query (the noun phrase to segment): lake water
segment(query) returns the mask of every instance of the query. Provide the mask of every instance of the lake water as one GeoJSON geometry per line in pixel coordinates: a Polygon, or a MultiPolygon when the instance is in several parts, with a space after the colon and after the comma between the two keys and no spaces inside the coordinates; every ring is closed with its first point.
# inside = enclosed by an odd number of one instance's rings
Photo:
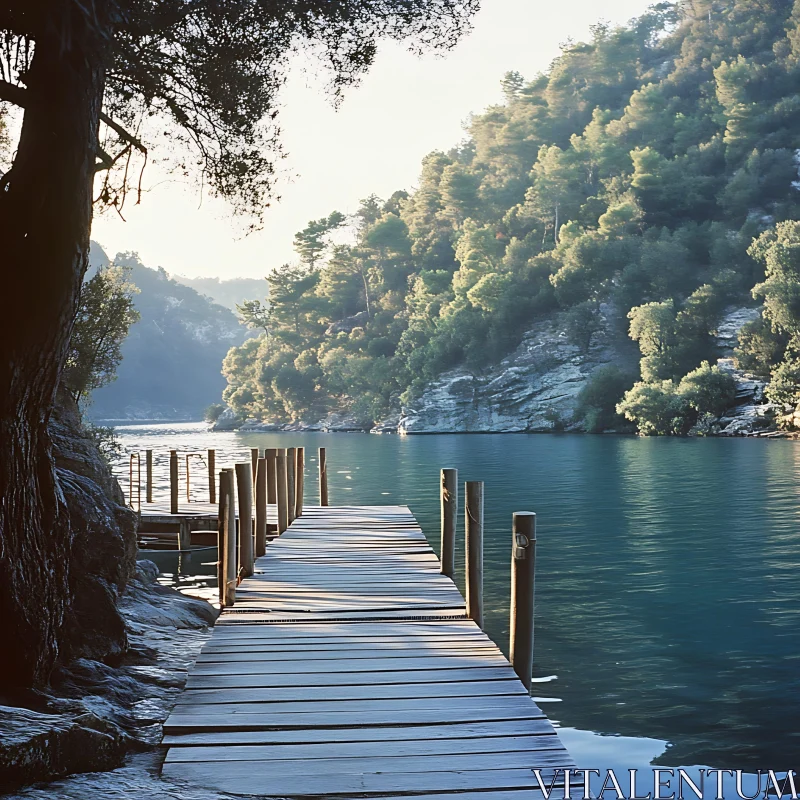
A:
{"type": "MultiPolygon", "coordinates": [[[[535,694],[581,767],[625,769],[649,766],[702,766],[745,770],[798,768],[800,757],[800,442],[727,439],[643,439],[631,437],[563,435],[446,435],[407,437],[348,434],[293,434],[209,433],[199,423],[118,426],[119,437],[127,451],[155,449],[158,481],[164,486],[167,450],[217,450],[217,466],[249,459],[248,447],[306,446],[308,503],[316,499],[316,447],[327,446],[331,504],[408,504],[437,550],[439,533],[439,468],[457,467],[462,481],[485,480],[485,600],[487,633],[507,652],[512,512],[522,510],[537,511],[538,529],[536,604],[535,694]]],[[[212,586],[214,551],[201,551],[184,560],[178,576],[173,554],[156,556],[171,580],[186,586],[212,586]]],[[[205,470],[197,461],[195,495],[205,499],[205,470]]],[[[463,585],[463,518],[459,521],[458,570],[463,585]]],[[[120,472],[127,487],[127,456],[120,472]]]]}

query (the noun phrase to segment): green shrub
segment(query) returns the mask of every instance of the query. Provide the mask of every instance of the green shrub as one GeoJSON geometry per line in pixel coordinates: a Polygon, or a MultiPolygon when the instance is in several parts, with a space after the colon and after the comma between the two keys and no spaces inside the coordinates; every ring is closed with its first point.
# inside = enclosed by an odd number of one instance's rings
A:
{"type": "Polygon", "coordinates": [[[640,433],[644,435],[680,435],[686,433],[692,425],[689,404],[678,392],[674,381],[666,380],[650,383],[638,382],[626,393],[624,398],[616,407],[617,412],[636,424],[640,433]]]}
{"type": "Polygon", "coordinates": [[[706,361],[682,378],[678,385],[672,380],[636,383],[617,406],[616,411],[635,424],[642,435],[682,435],[688,432],[698,419],[707,415],[719,416],[734,403],[736,394],[735,382],[731,375],[706,361]]]}
{"type": "Polygon", "coordinates": [[[797,406],[800,393],[800,357],[796,355],[789,355],[773,370],[770,382],[766,390],[766,394],[769,400],[776,404],[797,406]]]}
{"type": "Polygon", "coordinates": [[[634,377],[613,363],[597,368],[579,394],[575,414],[576,421],[582,421],[584,429],[591,433],[599,433],[610,428],[616,428],[626,425],[624,417],[617,413],[616,407],[625,393],[634,383],[634,377]]]}
{"type": "Polygon", "coordinates": [[[718,417],[734,404],[736,396],[736,386],[733,377],[728,373],[704,361],[699,367],[686,375],[679,383],[677,389],[678,393],[698,415],[711,414],[718,417]]]}
{"type": "Polygon", "coordinates": [[[104,461],[110,466],[123,455],[123,447],[117,438],[115,428],[108,426],[100,426],[87,422],[83,422],[83,430],[94,442],[104,461]]]}
{"type": "Polygon", "coordinates": [[[743,325],[738,334],[738,346],[734,351],[736,367],[763,377],[769,376],[772,366],[780,362],[783,357],[787,343],[787,335],[774,331],[769,323],[763,317],[759,318],[743,325]]]}
{"type": "Polygon", "coordinates": [[[205,421],[211,424],[215,423],[226,410],[226,405],[221,403],[210,404],[205,410],[204,415],[205,421]]]}

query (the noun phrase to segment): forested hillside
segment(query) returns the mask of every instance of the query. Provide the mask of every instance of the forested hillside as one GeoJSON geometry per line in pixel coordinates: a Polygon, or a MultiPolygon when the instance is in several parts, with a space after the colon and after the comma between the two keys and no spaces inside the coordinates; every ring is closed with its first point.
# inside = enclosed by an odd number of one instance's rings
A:
{"type": "MultiPolygon", "coordinates": [[[[118,253],[112,263],[125,269],[127,277],[139,290],[134,296],[133,303],[141,318],[132,325],[121,347],[122,359],[113,382],[93,392],[89,414],[96,419],[200,419],[206,406],[217,400],[226,382],[220,373],[220,363],[229,348],[242,342],[247,334],[232,312],[171,278],[163,269],[151,269],[143,265],[135,253],[118,253]]],[[[108,259],[97,244],[92,244],[92,268],[108,265],[108,259]]]]}
{"type": "Polygon", "coordinates": [[[718,412],[731,397],[731,379],[715,367],[714,331],[727,305],[766,302],[765,318],[749,325],[743,333],[739,361],[753,372],[776,372],[779,402],[795,405],[800,374],[796,337],[800,318],[798,168],[800,141],[800,0],[691,0],[659,4],[624,28],[595,25],[591,42],[567,44],[546,73],[529,78],[511,72],[503,78],[504,103],[470,119],[467,138],[453,150],[428,154],[414,192],[367,198],[352,219],[335,212],[296,235],[297,263],[276,269],[270,278],[270,305],[249,304],[245,316],[262,334],[230,352],[225,361],[227,402],[241,414],[275,421],[317,418],[332,409],[349,409],[359,418],[375,420],[413,399],[431,379],[457,364],[479,369],[502,359],[535,321],[557,314],[575,344],[587,348],[600,322],[600,306],[615,308],[620,327],[638,343],[642,357],[639,375],[607,367],[587,387],[581,412],[592,430],[619,424],[621,413],[646,433],[684,432],[700,414],[718,412]],[[351,244],[333,244],[331,233],[348,225],[354,234],[351,244]]]}

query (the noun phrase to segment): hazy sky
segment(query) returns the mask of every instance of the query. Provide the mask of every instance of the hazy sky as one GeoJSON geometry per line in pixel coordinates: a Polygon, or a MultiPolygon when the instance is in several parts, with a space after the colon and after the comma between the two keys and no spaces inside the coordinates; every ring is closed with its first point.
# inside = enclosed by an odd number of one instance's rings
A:
{"type": "Polygon", "coordinates": [[[559,42],[587,37],[589,26],[601,19],[621,23],[643,12],[652,0],[559,0],[483,0],[483,7],[475,19],[473,32],[445,56],[414,57],[399,45],[384,42],[374,65],[360,86],[350,89],[339,111],[332,110],[322,85],[296,68],[284,92],[280,120],[287,157],[279,166],[286,176],[276,190],[283,198],[267,210],[264,230],[244,238],[224,203],[204,198],[201,205],[197,187],[168,180],[151,166],[145,173],[145,185],[151,188],[139,206],[126,206],[126,222],[108,214],[95,219],[92,236],[112,255],[121,250],[137,250],[146,265],[189,276],[262,277],[274,266],[293,259],[292,236],[310,220],[326,215],[334,208],[346,213],[356,209],[359,199],[374,193],[385,198],[398,189],[414,189],[422,157],[433,149],[448,149],[464,138],[463,123],[467,117],[501,100],[500,81],[505,72],[515,69],[528,78],[545,69],[559,51],[559,42]]]}

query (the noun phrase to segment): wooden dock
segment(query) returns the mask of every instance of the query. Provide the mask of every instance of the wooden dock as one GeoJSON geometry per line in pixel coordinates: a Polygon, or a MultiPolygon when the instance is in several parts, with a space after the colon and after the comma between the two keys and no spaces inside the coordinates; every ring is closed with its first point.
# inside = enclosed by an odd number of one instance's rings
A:
{"type": "Polygon", "coordinates": [[[162,774],[228,793],[280,798],[426,798],[430,800],[525,800],[542,796],[535,769],[547,785],[557,770],[574,766],[550,722],[533,700],[500,650],[466,614],[464,601],[451,579],[442,575],[439,562],[410,511],[404,506],[307,508],[256,562],[256,572],[236,588],[236,604],[222,613],[189,678],[187,686],[164,727],[167,752],[162,774]]]}
{"type": "MultiPolygon", "coordinates": [[[[180,503],[177,513],[171,513],[169,500],[160,499],[152,503],[142,503],[138,511],[140,520],[138,539],[140,549],[154,548],[187,551],[193,546],[217,546],[218,512],[218,504],[199,501],[185,502],[180,503]]],[[[275,504],[267,506],[268,540],[277,536],[277,508],[275,504]]]]}

